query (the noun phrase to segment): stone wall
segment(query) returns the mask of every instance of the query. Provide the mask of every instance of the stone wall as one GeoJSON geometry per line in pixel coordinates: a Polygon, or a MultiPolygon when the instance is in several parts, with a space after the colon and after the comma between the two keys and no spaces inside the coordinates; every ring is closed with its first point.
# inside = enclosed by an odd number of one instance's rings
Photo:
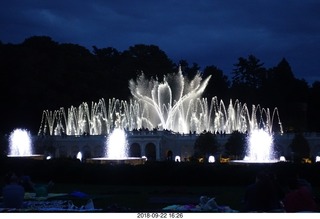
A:
{"type": "MultiPolygon", "coordinates": [[[[132,144],[139,145],[140,156],[152,157],[156,160],[161,161],[170,159],[174,160],[178,155],[182,162],[193,155],[194,143],[199,136],[195,134],[177,134],[166,131],[151,131],[143,132],[128,132],[127,136],[129,148],[132,144]]],[[[94,136],[89,136],[34,136],[33,139],[34,145],[37,151],[46,155],[50,155],[54,157],[75,157],[80,150],[84,158],[103,157],[105,156],[105,151],[107,136],[100,135],[94,136]]],[[[295,134],[274,135],[274,141],[281,150],[281,156],[290,157],[292,154],[289,146],[295,134]]],[[[319,156],[320,154],[320,133],[305,133],[304,136],[308,140],[312,157],[319,156]]],[[[226,143],[230,135],[221,135],[217,134],[217,139],[221,147],[220,151],[222,151],[225,143],[226,143]]]]}

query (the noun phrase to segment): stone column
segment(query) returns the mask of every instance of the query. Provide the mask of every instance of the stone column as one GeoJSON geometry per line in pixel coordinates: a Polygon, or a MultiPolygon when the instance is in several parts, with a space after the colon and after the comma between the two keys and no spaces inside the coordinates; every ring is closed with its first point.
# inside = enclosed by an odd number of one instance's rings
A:
{"type": "Polygon", "coordinates": [[[145,146],[145,142],[141,142],[139,143],[141,154],[141,156],[146,156],[145,150],[146,144],[145,146]]]}
{"type": "Polygon", "coordinates": [[[156,146],[156,160],[159,161],[161,160],[161,155],[160,157],[161,153],[160,147],[159,142],[160,141],[158,141],[155,146],[156,146]]]}

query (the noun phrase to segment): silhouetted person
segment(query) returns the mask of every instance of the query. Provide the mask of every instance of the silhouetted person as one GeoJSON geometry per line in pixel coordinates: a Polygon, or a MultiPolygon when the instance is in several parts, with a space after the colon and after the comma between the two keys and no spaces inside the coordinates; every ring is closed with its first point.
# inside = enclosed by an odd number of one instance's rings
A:
{"type": "Polygon", "coordinates": [[[50,182],[46,184],[40,184],[32,182],[30,177],[26,175],[22,175],[20,178],[20,182],[23,187],[24,187],[25,191],[32,192],[36,193],[36,197],[47,197],[50,189],[54,186],[54,183],[52,181],[48,181],[50,182]]]}
{"type": "Polygon", "coordinates": [[[295,179],[292,179],[289,185],[289,191],[285,196],[283,200],[283,202],[284,208],[286,212],[312,212],[319,211],[318,207],[313,196],[310,184],[306,183],[307,182],[297,178],[293,178],[295,179]]]}
{"type": "Polygon", "coordinates": [[[244,203],[244,211],[247,212],[262,212],[279,211],[279,209],[282,209],[278,195],[278,193],[273,182],[273,180],[271,176],[270,176],[265,172],[259,172],[256,177],[256,181],[252,184],[247,187],[245,192],[244,203]]]}
{"type": "Polygon", "coordinates": [[[281,206],[283,206],[281,202],[283,199],[285,195],[285,190],[281,184],[278,179],[278,176],[275,174],[271,174],[270,176],[273,182],[273,183],[275,190],[276,193],[279,200],[281,204],[281,206]]]}
{"type": "Polygon", "coordinates": [[[2,190],[3,200],[3,207],[6,208],[16,208],[18,209],[23,207],[25,191],[23,187],[19,184],[19,180],[16,174],[12,172],[10,173],[8,173],[5,178],[6,185],[4,186],[2,190]]]}
{"type": "Polygon", "coordinates": [[[31,180],[30,176],[26,175],[21,174],[23,175],[19,176],[19,180],[20,186],[21,184],[24,188],[26,193],[27,192],[34,192],[34,185],[35,185],[31,180]]]}

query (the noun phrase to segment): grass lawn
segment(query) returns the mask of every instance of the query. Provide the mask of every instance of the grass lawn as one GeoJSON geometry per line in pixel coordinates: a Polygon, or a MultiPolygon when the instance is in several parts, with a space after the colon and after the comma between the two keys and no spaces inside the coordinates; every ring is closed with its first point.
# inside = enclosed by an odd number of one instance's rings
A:
{"type": "Polygon", "coordinates": [[[165,207],[172,205],[176,205],[199,204],[201,196],[214,197],[218,205],[223,206],[228,206],[232,209],[242,211],[242,201],[246,186],[254,182],[256,173],[262,170],[266,170],[276,175],[281,185],[286,186],[290,178],[296,173],[310,182],[314,189],[314,194],[319,201],[320,193],[320,163],[309,165],[286,163],[246,165],[239,165],[211,164],[158,162],[135,166],[129,165],[97,165],[82,163],[71,159],[64,159],[44,161],[26,160],[16,160],[8,159],[0,161],[1,166],[0,171],[2,178],[9,171],[14,171],[30,175],[34,182],[47,182],[52,179],[55,184],[51,192],[54,193],[66,193],[81,192],[89,195],[89,197],[81,198],[68,195],[64,197],[55,197],[54,199],[62,198],[66,200],[72,200],[75,206],[79,207],[85,204],[89,198],[92,198],[95,208],[101,209],[105,212],[159,212],[165,207]]]}
{"type": "MultiPolygon", "coordinates": [[[[132,186],[122,185],[124,186],[100,185],[72,184],[55,184],[52,192],[59,193],[70,193],[77,191],[88,194],[93,200],[96,209],[103,209],[103,211],[112,211],[116,212],[121,211],[130,211],[137,212],[154,211],[152,212],[160,211],[167,206],[177,204],[199,204],[200,196],[214,197],[218,205],[228,206],[235,210],[241,210],[241,202],[244,191],[244,187],[234,186],[214,186],[210,187],[206,186],[140,186],[132,186]]],[[[85,204],[88,198],[72,198],[73,203],[78,207],[85,204]]]]}

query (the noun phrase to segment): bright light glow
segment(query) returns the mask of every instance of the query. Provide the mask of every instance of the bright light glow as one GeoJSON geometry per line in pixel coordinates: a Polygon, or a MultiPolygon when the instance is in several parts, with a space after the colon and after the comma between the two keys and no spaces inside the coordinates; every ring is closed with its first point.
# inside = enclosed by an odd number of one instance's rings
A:
{"type": "Polygon", "coordinates": [[[285,162],[286,160],[284,156],[280,156],[280,160],[281,162],[285,162]]]}
{"type": "Polygon", "coordinates": [[[175,156],[175,160],[176,162],[180,162],[181,160],[180,156],[175,156]]]}
{"type": "Polygon", "coordinates": [[[106,156],[107,158],[116,159],[121,159],[126,158],[128,157],[127,152],[127,147],[128,145],[127,138],[126,134],[124,130],[119,128],[117,128],[113,130],[113,131],[109,136],[107,140],[106,152],[106,156]]]}
{"type": "Polygon", "coordinates": [[[82,153],[79,151],[77,154],[76,158],[80,160],[81,162],[82,160],[82,153]]]}
{"type": "Polygon", "coordinates": [[[32,144],[31,135],[29,131],[22,129],[16,129],[10,134],[9,141],[9,146],[10,148],[9,155],[14,156],[25,156],[32,155],[32,144]]]}
{"type": "Polygon", "coordinates": [[[146,162],[147,161],[147,157],[146,156],[142,156],[143,160],[144,158],[146,162]]]}
{"type": "Polygon", "coordinates": [[[46,157],[46,160],[50,160],[52,157],[50,155],[46,157]]]}
{"type": "Polygon", "coordinates": [[[320,156],[316,156],[315,162],[320,162],[320,156]]]}
{"type": "Polygon", "coordinates": [[[248,142],[247,155],[246,153],[247,158],[249,161],[262,162],[274,160],[273,147],[273,136],[266,131],[262,129],[258,129],[252,131],[249,136],[248,142]]]}
{"type": "Polygon", "coordinates": [[[215,161],[215,157],[213,156],[209,156],[208,162],[210,163],[214,163],[215,161]]]}

